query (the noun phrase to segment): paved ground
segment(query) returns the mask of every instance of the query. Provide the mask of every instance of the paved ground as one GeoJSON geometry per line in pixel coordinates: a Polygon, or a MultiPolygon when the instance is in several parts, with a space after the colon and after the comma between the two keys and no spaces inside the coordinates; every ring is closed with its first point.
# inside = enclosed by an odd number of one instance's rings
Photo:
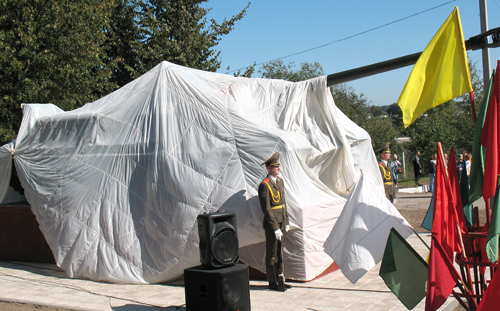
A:
{"type": "MultiPolygon", "coordinates": [[[[72,310],[111,310],[124,311],[185,310],[184,283],[182,279],[167,284],[149,285],[111,284],[68,278],[64,272],[54,265],[0,261],[0,301],[15,302],[57,307],[72,310]]],[[[255,311],[290,310],[324,311],[329,310],[394,310],[407,310],[401,302],[392,294],[378,275],[379,265],[372,269],[355,284],[351,284],[339,270],[307,283],[291,283],[293,288],[283,293],[268,290],[266,281],[250,280],[250,293],[251,309],[255,311]]],[[[406,193],[399,195],[396,205],[402,211],[421,210],[420,215],[409,222],[422,221],[422,214],[426,211],[430,201],[430,193],[406,193]]],[[[407,241],[425,258],[428,251],[426,246],[413,234],[407,241]]],[[[451,296],[439,310],[453,310],[459,303],[451,296]]],[[[418,234],[430,245],[430,234],[422,232],[418,234]]],[[[424,300],[413,310],[424,310],[424,300]]],[[[22,310],[36,310],[27,308],[22,310]]]]}

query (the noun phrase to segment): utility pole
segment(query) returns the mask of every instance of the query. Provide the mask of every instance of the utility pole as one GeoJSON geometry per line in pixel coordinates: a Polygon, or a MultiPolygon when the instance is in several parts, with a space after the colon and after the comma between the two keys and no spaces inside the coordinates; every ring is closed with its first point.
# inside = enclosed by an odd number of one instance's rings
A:
{"type": "MultiPolygon", "coordinates": [[[[486,45],[482,49],[483,72],[483,77],[484,85],[485,89],[489,83],[491,69],[490,68],[490,58],[489,49],[486,45]]],[[[487,4],[487,0],[479,0],[480,10],[481,33],[486,33],[488,30],[488,23],[487,4]]]]}

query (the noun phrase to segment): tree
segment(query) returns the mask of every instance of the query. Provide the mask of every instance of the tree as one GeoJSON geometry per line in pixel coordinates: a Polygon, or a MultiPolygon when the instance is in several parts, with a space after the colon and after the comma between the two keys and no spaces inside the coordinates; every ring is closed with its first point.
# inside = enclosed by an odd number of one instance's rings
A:
{"type": "Polygon", "coordinates": [[[373,105],[368,108],[368,112],[372,115],[370,116],[377,117],[386,114],[380,106],[377,106],[373,105]]]}
{"type": "Polygon", "coordinates": [[[314,78],[323,75],[323,70],[322,65],[317,62],[311,63],[305,62],[301,64],[299,70],[294,70],[294,62],[291,62],[287,65],[284,64],[282,60],[275,60],[277,61],[272,61],[263,65],[261,70],[259,70],[263,78],[276,79],[282,79],[287,81],[296,82],[302,81],[314,78]]]}
{"type": "MultiPolygon", "coordinates": [[[[395,128],[390,118],[378,117],[372,117],[372,115],[379,116],[386,113],[378,106],[367,106],[367,101],[363,94],[356,94],[353,88],[344,84],[332,86],[332,96],[337,107],[349,118],[355,123],[367,131],[372,139],[372,146],[376,149],[384,145],[388,142],[395,143],[395,138],[399,136],[399,131],[395,128]]],[[[319,63],[303,63],[299,70],[294,70],[294,63],[292,62],[286,65],[280,60],[265,64],[262,68],[261,72],[263,72],[262,77],[266,78],[283,79],[289,81],[300,81],[317,77],[323,74],[322,67],[319,63]]],[[[401,149],[396,147],[397,150],[401,149]]]]}
{"type": "Polygon", "coordinates": [[[411,141],[409,146],[412,151],[421,150],[421,157],[425,163],[429,159],[432,154],[437,153],[436,146],[436,142],[442,142],[443,148],[447,153],[453,145],[454,146],[455,129],[451,121],[454,115],[453,111],[452,102],[445,107],[441,107],[439,111],[435,110],[427,116],[421,117],[415,122],[416,125],[412,128],[410,133],[411,141]]]}
{"type": "Polygon", "coordinates": [[[337,107],[350,119],[359,126],[363,127],[368,121],[369,114],[367,108],[366,99],[363,94],[357,95],[353,88],[344,84],[336,85],[331,87],[334,100],[337,107]]]}
{"type": "MultiPolygon", "coordinates": [[[[472,104],[470,94],[465,94],[455,100],[460,112],[453,121],[456,123],[457,132],[455,133],[456,137],[456,146],[457,150],[467,150],[471,153],[472,148],[474,128],[472,104]]],[[[484,96],[485,89],[483,84],[482,73],[477,68],[477,63],[473,64],[470,63],[469,66],[471,75],[471,79],[473,87],[474,105],[475,111],[476,117],[480,110],[484,96]]]]}
{"type": "Polygon", "coordinates": [[[206,0],[137,0],[140,11],[138,15],[139,36],[138,40],[142,47],[138,49],[141,67],[139,70],[147,71],[162,61],[167,60],[176,64],[198,69],[215,72],[220,66],[220,52],[213,49],[221,39],[222,35],[228,34],[233,28],[235,22],[243,18],[250,3],[240,13],[228,20],[224,19],[221,25],[212,19],[209,24],[205,17],[209,11],[199,5],[206,0]]]}
{"type": "MultiPolygon", "coordinates": [[[[244,73],[241,73],[241,69],[234,73],[233,75],[236,77],[244,77],[251,78],[252,76],[255,72],[256,62],[253,62],[255,63],[251,65],[246,68],[244,73]]],[[[227,70],[230,70],[230,68],[228,65],[227,70]]]]}
{"type": "Polygon", "coordinates": [[[394,103],[388,107],[386,112],[392,117],[393,116],[401,116],[402,114],[401,108],[396,104],[398,103],[394,103]]]}
{"type": "Polygon", "coordinates": [[[220,51],[214,50],[222,36],[232,30],[235,22],[243,17],[248,6],[235,16],[219,24],[215,20],[206,21],[207,9],[199,7],[204,0],[52,0],[5,0],[0,3],[0,143],[5,144],[16,137],[22,115],[20,103],[52,103],[64,110],[72,110],[97,99],[126,84],[165,60],[181,65],[214,72],[220,67],[220,51]]]}
{"type": "Polygon", "coordinates": [[[402,149],[398,145],[395,139],[399,136],[399,131],[394,127],[390,118],[382,117],[371,118],[371,119],[365,123],[363,128],[368,132],[371,138],[372,142],[372,146],[374,150],[375,150],[383,146],[387,143],[390,143],[390,148],[392,152],[402,149]]]}
{"type": "Polygon", "coordinates": [[[118,86],[122,86],[137,78],[146,71],[145,67],[141,59],[141,51],[143,48],[141,30],[137,22],[139,15],[139,6],[137,2],[133,0],[115,0],[115,5],[109,22],[106,26],[104,30],[107,42],[107,53],[104,62],[108,63],[112,62],[116,63],[110,80],[118,86]]]}
{"type": "Polygon", "coordinates": [[[114,89],[115,85],[108,81],[111,74],[111,68],[102,61],[105,57],[105,36],[102,30],[110,18],[113,0],[90,0],[66,1],[48,0],[44,1],[24,0],[5,0],[0,3],[0,143],[5,143],[15,138],[22,116],[20,103],[53,103],[65,110],[74,109],[87,102],[92,101],[114,89]]]}

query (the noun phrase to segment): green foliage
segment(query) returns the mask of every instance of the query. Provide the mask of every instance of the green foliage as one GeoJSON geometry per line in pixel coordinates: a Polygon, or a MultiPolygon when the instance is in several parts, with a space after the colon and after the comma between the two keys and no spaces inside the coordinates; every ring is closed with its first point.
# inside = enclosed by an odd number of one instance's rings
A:
{"type": "Polygon", "coordinates": [[[436,142],[442,142],[444,152],[449,152],[450,148],[454,145],[454,136],[455,128],[451,126],[450,122],[453,116],[452,111],[448,110],[440,113],[433,113],[428,115],[428,117],[418,118],[414,125],[410,131],[410,136],[412,140],[409,147],[412,152],[419,150],[421,151],[421,159],[425,159],[423,163],[425,163],[429,159],[431,155],[437,152],[436,147],[436,142]],[[447,119],[443,117],[447,115],[447,119]]]}
{"type": "Polygon", "coordinates": [[[141,39],[142,37],[140,28],[137,22],[139,8],[137,2],[133,0],[116,0],[109,23],[105,27],[104,32],[106,36],[107,56],[103,61],[107,63],[114,62],[115,66],[110,80],[118,86],[122,86],[138,77],[146,71],[145,67],[141,60],[141,52],[142,46],[141,39]]]}
{"type": "Polygon", "coordinates": [[[373,117],[381,116],[386,114],[380,106],[371,105],[373,106],[369,106],[368,109],[369,114],[373,117]]]}
{"type": "Polygon", "coordinates": [[[366,100],[362,94],[358,95],[353,88],[344,84],[336,85],[331,87],[334,100],[337,107],[349,118],[355,123],[363,128],[368,121],[369,113],[368,115],[366,100]]]}
{"type": "Polygon", "coordinates": [[[385,113],[380,106],[368,106],[367,101],[362,94],[359,95],[355,93],[354,89],[344,84],[332,86],[332,91],[333,97],[338,108],[355,123],[367,131],[371,138],[373,148],[377,149],[389,142],[392,150],[401,151],[401,146],[397,143],[396,138],[400,136],[400,132],[398,128],[394,123],[392,118],[385,117],[385,113]]]}
{"type": "MultiPolygon", "coordinates": [[[[21,119],[21,103],[53,103],[65,110],[71,110],[95,100],[138,77],[162,61],[166,60],[177,64],[208,71],[216,71],[220,66],[220,52],[215,49],[222,37],[233,29],[236,22],[244,17],[249,4],[233,17],[220,23],[206,18],[208,11],[200,6],[205,0],[5,0],[0,3],[0,145],[15,138],[21,119]]],[[[472,148],[473,122],[470,96],[466,95],[430,110],[407,129],[402,127],[401,111],[395,103],[386,108],[389,118],[382,117],[384,108],[369,105],[363,94],[356,94],[352,88],[344,84],[332,86],[332,94],[338,108],[354,122],[366,130],[372,138],[373,147],[377,148],[391,141],[391,150],[412,149],[421,149],[424,162],[435,150],[435,142],[442,142],[446,153],[452,146],[459,150],[472,148]],[[412,141],[404,146],[396,144],[395,137],[410,136],[412,141]]],[[[280,59],[266,64],[259,71],[263,77],[298,82],[323,75],[323,69],[320,63],[302,63],[298,70],[293,63],[285,64],[280,59]]],[[[470,68],[475,95],[475,112],[479,111],[483,93],[483,87],[479,72],[473,63],[470,68]]],[[[242,72],[238,71],[235,76],[251,77],[255,72],[255,63],[242,72]]]]}
{"type": "MultiPolygon", "coordinates": [[[[371,137],[373,149],[377,149],[389,142],[391,147],[391,151],[399,155],[404,151],[406,155],[406,159],[410,159],[416,149],[420,150],[422,162],[426,164],[432,154],[436,153],[436,143],[441,142],[445,152],[449,153],[453,146],[457,153],[464,149],[470,151],[472,147],[473,135],[473,121],[470,96],[468,94],[432,109],[422,116],[406,130],[403,126],[401,108],[395,103],[385,106],[388,117],[384,117],[383,107],[367,105],[367,100],[363,94],[357,94],[353,88],[344,84],[332,86],[332,93],[336,106],[355,123],[367,131],[371,137]],[[398,143],[398,137],[409,137],[411,142],[398,143]]],[[[281,60],[265,64],[263,78],[279,78],[291,81],[299,81],[314,77],[316,74],[304,74],[311,68],[320,68],[319,64],[304,66],[299,71],[295,71],[292,63],[285,65],[281,60]]],[[[483,87],[479,72],[474,64],[469,64],[475,96],[475,111],[479,111],[483,95],[483,87]]]]}
{"type": "Polygon", "coordinates": [[[249,5],[238,14],[220,24],[213,20],[207,21],[205,16],[209,11],[200,6],[205,0],[148,0],[137,0],[140,11],[138,15],[139,23],[139,41],[142,45],[138,53],[145,70],[149,70],[162,61],[167,60],[173,63],[189,67],[213,72],[220,68],[219,52],[213,49],[221,39],[222,35],[228,34],[233,28],[235,22],[243,18],[249,5]]]}
{"type": "Polygon", "coordinates": [[[402,149],[398,147],[395,139],[399,136],[399,131],[394,127],[390,118],[386,117],[374,117],[366,122],[363,128],[368,132],[370,136],[372,141],[372,145],[375,150],[383,146],[389,142],[390,144],[391,151],[399,150],[402,149]]]}
{"type": "Polygon", "coordinates": [[[206,19],[207,10],[199,6],[204,0],[9,0],[0,1],[0,145],[15,138],[22,118],[21,103],[52,103],[64,110],[72,110],[97,99],[126,84],[165,60],[181,65],[208,71],[215,71],[220,67],[219,52],[215,49],[222,37],[233,29],[235,22],[243,18],[249,5],[229,20],[224,19],[222,23],[206,19]]]}
{"type": "MultiPolygon", "coordinates": [[[[244,73],[241,73],[241,70],[239,70],[236,72],[234,74],[235,77],[244,77],[251,78],[252,76],[255,72],[256,63],[254,61],[254,64],[246,68],[244,73]]],[[[230,67],[228,67],[227,70],[230,70],[230,67]]]]}
{"type": "Polygon", "coordinates": [[[401,108],[396,104],[398,103],[393,103],[388,107],[386,111],[389,116],[401,116],[402,114],[401,108]]]}
{"type": "MultiPolygon", "coordinates": [[[[395,138],[399,137],[399,132],[393,123],[392,118],[382,117],[386,114],[379,106],[367,106],[367,101],[363,94],[357,94],[353,88],[345,84],[341,84],[332,86],[332,93],[336,106],[349,118],[355,123],[365,129],[371,137],[373,149],[377,149],[391,141],[391,149],[401,150],[401,147],[397,145],[395,138]]],[[[295,70],[292,62],[286,65],[280,60],[268,63],[263,66],[263,78],[283,79],[290,81],[300,81],[317,77],[323,74],[321,65],[318,63],[303,63],[299,70],[295,70]]]]}
{"type": "Polygon", "coordinates": [[[5,0],[0,3],[0,121],[1,143],[5,143],[14,138],[20,124],[22,112],[20,107],[21,103],[53,103],[65,110],[74,109],[87,102],[92,101],[114,89],[115,84],[108,82],[112,69],[101,60],[106,57],[104,48],[105,36],[102,30],[109,19],[113,1],[94,0],[66,1],[48,0],[44,1],[28,0],[5,0]]]}
{"type": "Polygon", "coordinates": [[[408,128],[408,134],[412,139],[409,145],[410,150],[414,151],[420,149],[422,153],[421,158],[425,161],[429,160],[432,154],[437,153],[436,143],[441,142],[445,153],[449,153],[452,147],[455,148],[455,153],[465,150],[472,151],[473,131],[473,122],[470,110],[463,110],[464,106],[463,103],[458,103],[451,101],[434,108],[429,111],[426,117],[425,116],[420,118],[408,128]]]}
{"type": "Polygon", "coordinates": [[[218,44],[224,34],[228,34],[234,27],[235,22],[243,18],[249,5],[236,15],[220,24],[214,20],[208,21],[205,16],[209,11],[199,5],[207,0],[194,1],[190,0],[156,0],[152,1],[140,0],[117,0],[111,20],[105,31],[109,43],[108,58],[117,62],[112,79],[118,86],[122,86],[143,74],[164,60],[180,65],[213,72],[220,68],[220,52],[214,49],[218,44]]]}
{"type": "Polygon", "coordinates": [[[323,70],[322,66],[318,62],[310,63],[306,62],[301,64],[299,70],[294,70],[294,62],[290,62],[288,65],[284,64],[282,60],[275,60],[277,61],[272,61],[263,65],[261,70],[259,70],[263,78],[276,79],[281,79],[293,82],[303,81],[309,79],[317,77],[323,75],[323,70]]]}

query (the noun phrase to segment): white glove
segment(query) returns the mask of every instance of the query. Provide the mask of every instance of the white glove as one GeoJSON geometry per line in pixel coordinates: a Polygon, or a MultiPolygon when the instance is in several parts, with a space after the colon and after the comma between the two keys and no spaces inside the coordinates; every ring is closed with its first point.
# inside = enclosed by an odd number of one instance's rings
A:
{"type": "Polygon", "coordinates": [[[276,229],[278,230],[274,231],[274,233],[276,237],[277,240],[281,241],[281,239],[283,235],[282,231],[280,229],[276,229]]]}
{"type": "Polygon", "coordinates": [[[290,229],[290,225],[286,225],[285,233],[286,231],[287,233],[290,229]]]}

